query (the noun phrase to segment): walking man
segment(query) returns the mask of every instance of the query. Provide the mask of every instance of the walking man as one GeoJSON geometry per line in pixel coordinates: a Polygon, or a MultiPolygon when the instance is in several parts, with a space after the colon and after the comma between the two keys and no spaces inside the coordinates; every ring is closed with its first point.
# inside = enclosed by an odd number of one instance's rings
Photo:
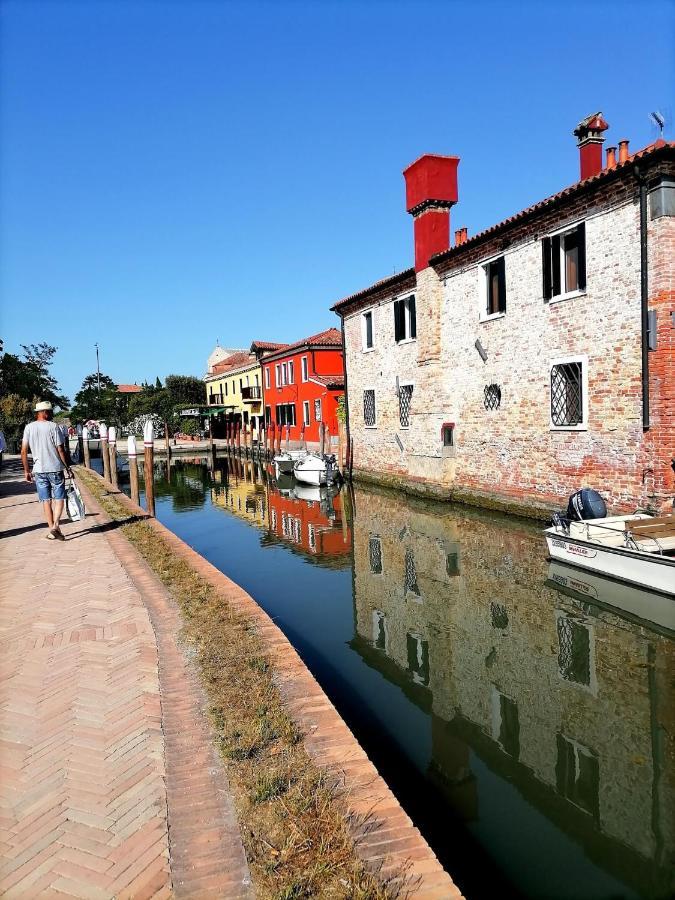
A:
{"type": "Polygon", "coordinates": [[[62,433],[53,420],[53,408],[49,401],[38,402],[35,408],[36,420],[25,427],[22,443],[21,455],[26,482],[35,482],[48,526],[47,539],[66,540],[59,527],[65,499],[65,484],[64,469],[72,478],[72,472],[64,450],[62,433]],[[33,458],[33,470],[31,474],[28,461],[29,447],[33,458]]]}

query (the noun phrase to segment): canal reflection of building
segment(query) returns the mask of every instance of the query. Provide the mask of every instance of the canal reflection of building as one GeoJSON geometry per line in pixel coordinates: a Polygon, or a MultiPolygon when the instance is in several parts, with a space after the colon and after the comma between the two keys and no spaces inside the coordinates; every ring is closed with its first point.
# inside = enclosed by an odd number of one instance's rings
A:
{"type": "Polygon", "coordinates": [[[344,508],[344,496],[340,491],[326,486],[318,487],[296,483],[292,478],[285,477],[270,487],[268,495],[268,531],[267,542],[272,543],[281,541],[294,551],[321,565],[339,568],[349,566],[351,559],[351,529],[348,524],[344,508]]]}
{"type": "Polygon", "coordinates": [[[211,498],[213,504],[226,510],[263,530],[262,543],[267,547],[281,542],[289,549],[320,565],[331,567],[347,567],[351,560],[351,530],[345,517],[343,498],[339,492],[328,488],[300,485],[290,477],[279,484],[275,483],[263,466],[255,461],[243,459],[233,455],[215,459],[211,475],[211,498]]]}
{"type": "Polygon", "coordinates": [[[355,648],[369,665],[400,687],[417,706],[430,714],[432,746],[428,774],[457,813],[479,825],[481,792],[472,760],[478,759],[581,847],[587,859],[647,897],[668,897],[669,853],[673,847],[673,744],[675,719],[670,688],[673,670],[673,642],[666,636],[546,586],[547,568],[544,544],[536,526],[488,517],[472,510],[436,510],[369,491],[355,491],[354,542],[355,648]]]}
{"type": "Polygon", "coordinates": [[[213,505],[226,509],[235,515],[260,528],[265,528],[267,524],[267,490],[265,474],[257,462],[241,458],[232,454],[215,459],[212,472],[211,498],[213,505]]]}

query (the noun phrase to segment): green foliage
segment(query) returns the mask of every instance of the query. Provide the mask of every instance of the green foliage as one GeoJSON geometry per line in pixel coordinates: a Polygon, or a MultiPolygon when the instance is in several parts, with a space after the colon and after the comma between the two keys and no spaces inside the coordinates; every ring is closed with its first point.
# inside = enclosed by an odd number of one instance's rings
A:
{"type": "Polygon", "coordinates": [[[117,393],[117,386],[109,376],[100,374],[100,394],[99,390],[99,377],[97,373],[92,373],[84,379],[80,390],[75,397],[75,403],[71,410],[71,422],[84,422],[90,419],[102,420],[109,424],[119,423],[126,413],[127,398],[117,393]]]}
{"type": "Polygon", "coordinates": [[[171,432],[177,428],[185,430],[184,423],[178,423],[176,413],[182,407],[203,405],[205,401],[205,388],[202,380],[193,376],[170,375],[165,378],[165,387],[158,387],[144,386],[144,390],[140,393],[132,395],[128,409],[128,418],[132,419],[138,416],[153,413],[159,416],[161,420],[167,422],[171,432]]]}
{"type": "Polygon", "coordinates": [[[33,419],[33,411],[35,403],[35,398],[30,400],[22,397],[15,392],[2,397],[0,401],[0,424],[9,447],[13,449],[13,443],[21,440],[23,430],[26,424],[33,419]]]}
{"type": "Polygon", "coordinates": [[[203,380],[194,376],[168,375],[165,380],[165,387],[174,399],[174,404],[180,404],[188,406],[197,405],[203,405],[205,402],[205,385],[203,380]]]}
{"type": "Polygon", "coordinates": [[[199,431],[199,422],[193,418],[182,418],[179,429],[184,434],[190,436],[195,436],[199,431]]]}
{"type": "Polygon", "coordinates": [[[5,396],[15,394],[23,399],[49,401],[57,408],[66,409],[69,404],[68,398],[58,393],[58,384],[55,378],[51,375],[50,370],[57,348],[43,342],[39,344],[22,345],[23,359],[13,354],[5,353],[0,358],[0,393],[5,396]]]}

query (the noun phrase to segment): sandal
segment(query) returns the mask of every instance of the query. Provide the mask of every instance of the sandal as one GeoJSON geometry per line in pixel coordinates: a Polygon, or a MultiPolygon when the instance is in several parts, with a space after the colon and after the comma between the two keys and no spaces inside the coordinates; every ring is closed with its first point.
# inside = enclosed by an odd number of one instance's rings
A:
{"type": "Polygon", "coordinates": [[[57,539],[55,534],[53,530],[50,529],[45,536],[45,539],[50,540],[55,540],[57,539]]]}

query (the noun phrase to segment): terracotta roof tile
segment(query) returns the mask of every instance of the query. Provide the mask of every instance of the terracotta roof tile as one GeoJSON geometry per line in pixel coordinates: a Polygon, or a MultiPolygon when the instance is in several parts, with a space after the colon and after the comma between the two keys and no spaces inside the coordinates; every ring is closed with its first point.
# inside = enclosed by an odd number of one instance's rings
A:
{"type": "Polygon", "coordinates": [[[212,371],[206,376],[209,377],[215,375],[221,375],[248,365],[257,363],[256,359],[252,354],[247,351],[237,352],[233,354],[225,360],[214,365],[212,371]]]}
{"type": "Polygon", "coordinates": [[[348,304],[378,290],[383,289],[389,286],[394,287],[398,283],[416,275],[414,268],[410,268],[395,275],[379,280],[368,287],[344,298],[336,303],[331,308],[332,311],[336,311],[344,305],[348,304]]]}
{"type": "Polygon", "coordinates": [[[140,392],[144,389],[142,387],[136,384],[118,384],[117,387],[117,393],[135,393],[140,392]]]}
{"type": "Polygon", "coordinates": [[[252,342],[251,346],[251,350],[253,353],[254,348],[262,350],[276,351],[285,348],[289,346],[288,344],[280,342],[275,342],[259,341],[257,340],[252,342]]]}
{"type": "Polygon", "coordinates": [[[337,375],[329,376],[323,375],[314,375],[310,377],[310,381],[321,384],[329,388],[338,389],[344,389],[345,383],[344,373],[337,375]]]}
{"type": "Polygon", "coordinates": [[[342,347],[342,336],[339,329],[332,327],[321,332],[293,343],[283,346],[283,348],[270,354],[266,359],[282,356],[286,354],[302,347],[342,347]]]}
{"type": "Polygon", "coordinates": [[[667,142],[663,140],[659,140],[628,157],[626,161],[610,169],[605,168],[598,173],[583,180],[578,181],[555,194],[528,207],[492,226],[468,238],[458,247],[452,247],[433,256],[429,262],[432,266],[447,259],[456,252],[462,252],[464,248],[529,216],[534,214],[592,184],[598,183],[619,171],[665,147],[675,149],[675,142],[667,142]]]}

